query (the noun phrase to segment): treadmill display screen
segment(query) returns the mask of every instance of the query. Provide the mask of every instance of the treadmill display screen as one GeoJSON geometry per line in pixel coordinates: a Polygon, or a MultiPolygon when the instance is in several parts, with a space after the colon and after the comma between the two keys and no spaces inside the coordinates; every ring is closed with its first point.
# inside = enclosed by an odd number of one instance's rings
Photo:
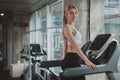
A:
{"type": "Polygon", "coordinates": [[[110,38],[111,34],[101,34],[97,36],[89,48],[91,50],[99,50],[106,42],[109,38],[110,38]]]}

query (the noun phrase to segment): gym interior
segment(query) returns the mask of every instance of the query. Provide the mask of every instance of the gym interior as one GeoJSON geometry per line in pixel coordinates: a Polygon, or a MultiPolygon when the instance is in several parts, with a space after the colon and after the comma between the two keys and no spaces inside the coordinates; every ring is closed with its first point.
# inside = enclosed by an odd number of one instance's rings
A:
{"type": "MultiPolygon", "coordinates": [[[[0,0],[0,79],[3,80],[65,80],[61,77],[73,77],[83,75],[85,75],[86,80],[119,80],[120,78],[120,58],[119,60],[120,52],[120,46],[119,48],[120,40],[120,0],[0,0]],[[79,15],[78,19],[76,23],[76,27],[82,35],[82,44],[83,50],[86,50],[84,46],[89,45],[85,43],[92,40],[92,44],[90,48],[91,49],[98,49],[100,46],[101,56],[103,52],[107,55],[111,53],[111,55],[106,57],[104,57],[104,59],[108,59],[104,61],[102,56],[102,58],[98,58],[96,59],[97,65],[97,69],[93,70],[89,68],[83,63],[83,66],[77,68],[71,69],[66,70],[68,71],[62,71],[60,65],[62,57],[63,49],[63,41],[61,32],[62,30],[62,17],[64,12],[64,8],[70,4],[76,5],[78,9],[79,15]],[[109,47],[110,49],[107,48],[109,47]],[[105,50],[107,49],[108,51],[105,50]]],[[[90,51],[86,51],[86,53],[88,53],[93,50],[88,50],[90,51]]],[[[92,61],[96,61],[94,60],[92,59],[92,61]]]]}

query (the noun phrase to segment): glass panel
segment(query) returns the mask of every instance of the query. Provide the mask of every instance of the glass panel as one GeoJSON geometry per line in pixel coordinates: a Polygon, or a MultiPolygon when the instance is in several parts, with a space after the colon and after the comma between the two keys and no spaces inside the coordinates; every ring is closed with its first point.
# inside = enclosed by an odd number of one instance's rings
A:
{"type": "Polygon", "coordinates": [[[61,2],[56,4],[52,6],[51,7],[51,16],[52,26],[50,27],[60,27],[62,24],[62,6],[61,2]]]}
{"type": "Polygon", "coordinates": [[[50,41],[51,47],[50,45],[51,51],[50,50],[51,57],[52,61],[54,58],[54,60],[61,59],[61,56],[63,51],[62,48],[63,50],[63,45],[61,32],[61,28],[54,28],[50,29],[50,38],[51,36],[50,41]]]}
{"type": "Polygon", "coordinates": [[[47,27],[47,12],[46,8],[44,8],[40,10],[39,13],[39,24],[40,24],[38,29],[45,28],[47,27]]]}
{"type": "Polygon", "coordinates": [[[34,13],[31,15],[30,22],[30,31],[37,29],[36,28],[36,13],[34,13]]]}
{"type": "Polygon", "coordinates": [[[105,31],[106,33],[110,33],[113,34],[116,39],[120,42],[120,37],[119,39],[120,33],[119,35],[120,31],[120,27],[119,29],[120,25],[119,27],[120,23],[120,15],[119,17],[120,13],[120,0],[105,0],[105,14],[104,12],[105,16],[105,31]],[[111,5],[113,5],[114,3],[114,6],[111,7],[111,5]]]}
{"type": "Polygon", "coordinates": [[[40,31],[36,31],[37,39],[37,43],[39,43],[46,51],[47,49],[47,31],[44,29],[40,29],[40,31]]]}
{"type": "Polygon", "coordinates": [[[36,32],[30,32],[30,44],[35,44],[36,42],[36,32]]]}
{"type": "Polygon", "coordinates": [[[105,6],[108,7],[117,7],[119,4],[119,0],[105,0],[105,6]]]}

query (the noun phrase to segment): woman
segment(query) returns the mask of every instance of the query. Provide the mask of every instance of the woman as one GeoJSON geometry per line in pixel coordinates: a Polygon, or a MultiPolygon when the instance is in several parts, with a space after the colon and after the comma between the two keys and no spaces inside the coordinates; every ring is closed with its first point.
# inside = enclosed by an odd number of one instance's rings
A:
{"type": "MultiPolygon", "coordinates": [[[[91,68],[95,69],[96,67],[96,65],[89,60],[84,54],[81,50],[80,44],[81,42],[81,35],[74,26],[75,26],[75,22],[78,16],[78,12],[77,8],[73,5],[71,5],[67,7],[64,12],[63,21],[63,26],[62,31],[64,43],[64,54],[63,54],[64,56],[62,62],[62,69],[64,70],[68,68],[74,67],[78,67],[80,66],[79,62],[79,58],[83,59],[83,60],[87,66],[89,66],[91,68]]],[[[85,77],[78,77],[77,79],[73,78],[74,79],[67,79],[70,80],[85,80],[85,77]]]]}

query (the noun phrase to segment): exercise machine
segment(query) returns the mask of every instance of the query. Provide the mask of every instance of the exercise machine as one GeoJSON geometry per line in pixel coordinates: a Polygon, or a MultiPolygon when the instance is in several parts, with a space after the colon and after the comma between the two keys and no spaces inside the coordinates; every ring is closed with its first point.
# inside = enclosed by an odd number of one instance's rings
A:
{"type": "Polygon", "coordinates": [[[64,78],[68,78],[75,77],[82,75],[86,75],[100,73],[106,73],[108,77],[109,80],[116,80],[113,74],[113,72],[118,72],[118,68],[117,67],[118,61],[120,54],[120,45],[116,42],[118,41],[114,40],[111,34],[101,34],[97,36],[94,40],[94,41],[86,43],[82,49],[84,50],[86,56],[93,62],[97,64],[97,69],[94,69],[94,70],[90,68],[87,66],[72,68],[67,69],[60,74],[61,80],[64,80],[64,78]]]}
{"type": "Polygon", "coordinates": [[[44,49],[40,47],[40,44],[30,44],[30,48],[31,48],[30,54],[32,57],[32,65],[33,63],[32,68],[32,74],[35,76],[32,76],[32,80],[46,80],[46,76],[45,69],[43,70],[41,67],[40,69],[41,61],[40,59],[37,59],[37,57],[41,57],[42,56],[47,55],[47,54],[44,49]],[[41,71],[45,72],[42,74],[41,71]]]}
{"type": "Polygon", "coordinates": [[[45,80],[45,79],[40,73],[40,69],[39,68],[41,60],[36,58],[38,57],[42,57],[40,56],[46,55],[46,53],[43,48],[41,48],[39,44],[31,44],[29,45],[24,45],[24,47],[21,51],[20,53],[22,54],[21,58],[24,59],[29,62],[29,66],[28,67],[26,71],[25,69],[25,73],[24,71],[23,75],[21,75],[21,79],[24,80],[45,80]]]}

